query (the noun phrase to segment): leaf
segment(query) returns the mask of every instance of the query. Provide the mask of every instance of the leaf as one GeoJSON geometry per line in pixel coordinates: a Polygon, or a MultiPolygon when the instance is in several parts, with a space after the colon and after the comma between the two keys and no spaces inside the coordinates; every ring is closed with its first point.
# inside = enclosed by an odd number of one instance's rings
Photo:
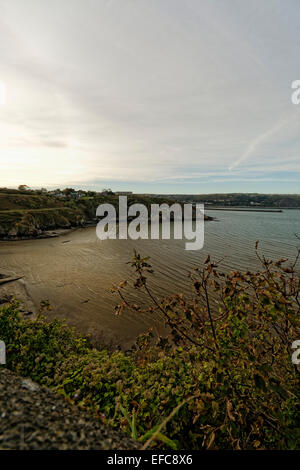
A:
{"type": "Polygon", "coordinates": [[[257,374],[255,374],[254,377],[255,386],[260,389],[264,391],[266,391],[266,386],[265,381],[261,375],[257,374]]]}
{"type": "Polygon", "coordinates": [[[211,405],[212,405],[213,412],[213,416],[214,418],[217,414],[219,410],[219,406],[218,402],[214,401],[213,401],[211,405]]]}
{"type": "MultiPolygon", "coordinates": [[[[158,440],[162,442],[174,450],[177,450],[177,446],[175,442],[160,432],[155,436],[155,439],[153,440],[158,440]]],[[[148,431],[142,436],[137,439],[141,442],[143,442],[142,443],[147,441],[157,430],[159,426],[160,425],[157,425],[152,428],[152,429],[148,431]]]]}
{"type": "Polygon", "coordinates": [[[273,392],[278,393],[279,396],[283,399],[287,399],[289,396],[285,389],[279,385],[276,385],[270,384],[270,388],[273,392]]]}
{"type": "Polygon", "coordinates": [[[235,421],[235,418],[233,414],[232,415],[232,411],[233,407],[232,404],[227,398],[226,405],[227,413],[230,420],[235,421]]]}
{"type": "Polygon", "coordinates": [[[210,449],[215,439],[215,434],[213,431],[210,436],[209,443],[208,441],[207,449],[210,449]]]}
{"type": "Polygon", "coordinates": [[[126,409],[121,405],[120,404],[120,409],[123,415],[126,419],[128,423],[129,425],[130,423],[130,418],[128,413],[126,409]]]}
{"type": "Polygon", "coordinates": [[[120,404],[120,408],[123,415],[127,421],[131,429],[131,435],[132,439],[136,440],[138,439],[136,425],[136,421],[135,410],[133,409],[132,421],[130,418],[129,414],[125,408],[121,405],[120,404]]]}
{"type": "Polygon", "coordinates": [[[157,440],[159,440],[174,450],[177,450],[177,446],[175,442],[163,434],[159,432],[156,437],[157,440]]]}
{"type": "Polygon", "coordinates": [[[139,439],[138,438],[136,424],[136,416],[135,411],[133,408],[132,424],[131,422],[132,438],[135,440],[139,439]]]}
{"type": "Polygon", "coordinates": [[[159,425],[155,425],[157,426],[154,426],[151,430],[147,431],[144,435],[139,437],[138,440],[143,443],[144,442],[152,436],[157,429],[158,429],[159,425]]]}
{"type": "Polygon", "coordinates": [[[199,281],[195,281],[194,284],[195,289],[198,291],[200,290],[201,285],[199,281]]]}
{"type": "Polygon", "coordinates": [[[119,288],[121,288],[121,289],[127,286],[127,281],[125,280],[123,281],[119,284],[119,288]]]}

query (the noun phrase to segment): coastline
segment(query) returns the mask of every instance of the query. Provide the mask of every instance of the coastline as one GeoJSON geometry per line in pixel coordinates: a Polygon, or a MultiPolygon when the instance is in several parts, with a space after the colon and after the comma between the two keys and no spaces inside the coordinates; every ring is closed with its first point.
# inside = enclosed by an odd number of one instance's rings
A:
{"type": "Polygon", "coordinates": [[[228,207],[209,207],[208,210],[212,210],[227,211],[232,211],[251,212],[262,212],[277,213],[281,213],[284,211],[281,209],[261,208],[241,207],[230,207],[226,206],[228,207]]]}
{"type": "MultiPolygon", "coordinates": [[[[71,233],[79,229],[83,229],[97,226],[98,221],[86,221],[83,225],[78,225],[65,229],[61,228],[57,228],[50,230],[46,230],[36,235],[20,236],[0,236],[0,242],[7,242],[33,240],[44,239],[57,238],[64,235],[71,233]]],[[[205,222],[214,221],[218,220],[214,217],[205,215],[205,222]]],[[[133,216],[132,218],[128,218],[128,223],[135,218],[133,216]]],[[[195,220],[195,218],[192,219],[195,220]]]]}
{"type": "Polygon", "coordinates": [[[75,231],[79,228],[86,228],[90,226],[91,225],[87,225],[78,227],[80,226],[73,227],[66,229],[62,229],[58,228],[53,230],[48,230],[44,231],[37,235],[26,236],[22,236],[16,237],[17,236],[5,237],[0,237],[0,243],[3,242],[13,242],[31,240],[57,238],[67,234],[75,231]]]}

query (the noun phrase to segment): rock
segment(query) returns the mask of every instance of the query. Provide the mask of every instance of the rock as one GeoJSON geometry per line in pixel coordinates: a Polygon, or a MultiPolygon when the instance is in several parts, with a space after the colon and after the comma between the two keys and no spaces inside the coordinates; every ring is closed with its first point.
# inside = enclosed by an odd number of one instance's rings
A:
{"type": "Polygon", "coordinates": [[[39,386],[33,382],[32,381],[31,379],[23,379],[22,382],[22,387],[27,389],[28,390],[32,392],[35,392],[39,390],[39,386]]]}
{"type": "Polygon", "coordinates": [[[14,374],[0,366],[0,450],[126,450],[141,449],[141,444],[129,438],[121,432],[113,430],[106,426],[99,420],[87,412],[76,406],[54,392],[33,382],[29,379],[25,379],[14,374]]]}

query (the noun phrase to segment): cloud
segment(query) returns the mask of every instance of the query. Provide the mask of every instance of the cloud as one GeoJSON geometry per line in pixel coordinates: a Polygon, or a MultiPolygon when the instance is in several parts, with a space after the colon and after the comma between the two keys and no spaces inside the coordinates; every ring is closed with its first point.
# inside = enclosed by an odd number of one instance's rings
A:
{"type": "Polygon", "coordinates": [[[56,0],[50,2],[34,0],[1,0],[2,13],[0,21],[1,80],[7,84],[7,105],[0,108],[0,142],[1,184],[15,185],[26,176],[27,184],[45,186],[54,184],[66,185],[71,181],[84,185],[96,181],[129,182],[133,190],[140,181],[146,188],[149,181],[161,193],[164,185],[178,182],[190,189],[191,181],[210,182],[212,192],[218,188],[217,177],[234,184],[230,168],[241,182],[254,165],[262,178],[268,178],[274,164],[280,171],[298,164],[288,159],[299,155],[299,109],[293,109],[295,119],[291,117],[290,85],[300,69],[299,51],[289,46],[300,40],[297,16],[300,11],[298,3],[288,5],[282,0],[274,0],[271,6],[255,0],[249,4],[230,0],[226,2],[189,0],[140,1],[56,0]]]}
{"type": "Polygon", "coordinates": [[[279,131],[290,122],[290,119],[283,119],[278,122],[273,126],[269,129],[256,137],[248,146],[244,153],[235,161],[227,168],[231,171],[245,161],[252,155],[253,155],[260,145],[267,141],[271,139],[273,135],[279,131]]]}

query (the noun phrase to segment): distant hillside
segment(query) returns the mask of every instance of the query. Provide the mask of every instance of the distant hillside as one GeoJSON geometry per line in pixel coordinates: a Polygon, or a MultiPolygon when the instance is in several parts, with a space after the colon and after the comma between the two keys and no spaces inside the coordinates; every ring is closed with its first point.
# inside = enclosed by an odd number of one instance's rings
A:
{"type": "Polygon", "coordinates": [[[237,207],[241,206],[248,207],[258,206],[262,207],[293,208],[300,208],[300,194],[287,195],[283,194],[268,194],[246,193],[230,193],[226,194],[199,194],[189,195],[191,194],[156,195],[159,197],[174,199],[181,201],[191,202],[190,201],[202,203],[209,205],[220,206],[233,206],[237,207]]]}

